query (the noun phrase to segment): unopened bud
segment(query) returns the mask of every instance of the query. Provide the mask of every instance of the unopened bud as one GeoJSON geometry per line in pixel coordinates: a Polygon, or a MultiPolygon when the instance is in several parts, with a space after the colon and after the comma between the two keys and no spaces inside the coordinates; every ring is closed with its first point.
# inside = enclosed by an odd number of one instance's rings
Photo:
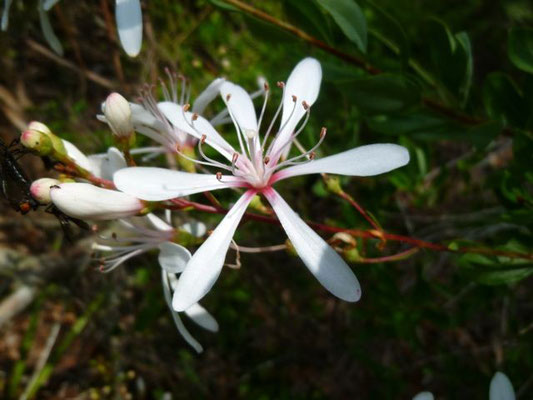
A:
{"type": "Polygon", "coordinates": [[[148,212],[146,202],[122,192],[108,189],[104,189],[87,183],[65,183],[52,187],[50,191],[51,199],[55,206],[69,216],[80,219],[105,220],[115,219],[142,214],[148,212]]]}
{"type": "Polygon", "coordinates": [[[50,187],[58,185],[61,183],[59,180],[50,178],[41,178],[31,183],[30,189],[31,196],[41,204],[46,205],[51,203],[50,191],[50,187]]]}
{"type": "Polygon", "coordinates": [[[23,146],[35,152],[40,156],[46,156],[51,154],[53,150],[53,144],[51,138],[46,134],[41,131],[32,129],[28,129],[21,134],[20,141],[23,146]]]}
{"type": "Polygon", "coordinates": [[[109,95],[106,100],[105,103],[104,113],[108,123],[113,133],[120,138],[129,138],[133,133],[132,114],[130,104],[123,96],[115,92],[109,95]]]}
{"type": "Polygon", "coordinates": [[[27,130],[34,130],[48,135],[52,134],[51,130],[44,124],[40,122],[36,121],[32,121],[28,126],[27,130]]]}

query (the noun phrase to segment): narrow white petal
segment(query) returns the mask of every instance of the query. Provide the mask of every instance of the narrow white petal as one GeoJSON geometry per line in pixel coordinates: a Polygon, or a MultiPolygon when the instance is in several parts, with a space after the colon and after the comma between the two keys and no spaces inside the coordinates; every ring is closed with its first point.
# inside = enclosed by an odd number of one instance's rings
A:
{"type": "Polygon", "coordinates": [[[214,332],[218,332],[219,328],[218,323],[214,317],[203,307],[199,303],[194,304],[186,310],[185,309],[185,314],[194,322],[201,327],[209,331],[214,332]]]}
{"type": "Polygon", "coordinates": [[[360,285],[355,275],[342,258],[315,232],[297,215],[274,189],[268,189],[263,192],[270,203],[299,256],[311,272],[326,289],[336,296],[344,300],[352,302],[360,300],[361,290],[360,285]]]}
{"type": "Polygon", "coordinates": [[[489,400],[515,400],[516,397],[514,389],[509,379],[505,374],[500,372],[496,372],[492,379],[490,383],[489,396],[489,400]]]}
{"type": "Polygon", "coordinates": [[[249,130],[257,132],[258,126],[257,118],[254,106],[249,94],[241,87],[230,82],[224,82],[220,88],[220,93],[226,105],[234,117],[242,132],[249,130]]]}
{"type": "Polygon", "coordinates": [[[192,222],[188,222],[181,225],[181,228],[192,235],[196,237],[201,237],[205,235],[207,231],[207,228],[205,224],[199,221],[190,221],[192,222]]]}
{"type": "Polygon", "coordinates": [[[225,82],[225,78],[217,78],[211,82],[196,98],[192,107],[192,111],[197,113],[202,114],[207,106],[215,99],[216,99],[218,95],[220,90],[220,86],[225,82]]]}
{"type": "Polygon", "coordinates": [[[90,171],[96,176],[108,180],[112,180],[114,172],[118,171],[119,169],[126,168],[127,164],[123,155],[121,151],[114,147],[110,147],[106,154],[101,154],[89,155],[88,159],[91,166],[90,171]]]}
{"type": "Polygon", "coordinates": [[[221,272],[227,252],[233,236],[242,217],[247,207],[254,195],[254,191],[249,191],[244,194],[230,210],[210,236],[195,253],[180,278],[173,300],[173,308],[177,311],[184,311],[197,302],[206,295],[214,284],[221,272]]]}
{"type": "Polygon", "coordinates": [[[50,193],[52,201],[61,211],[70,216],[81,219],[85,219],[104,220],[121,218],[136,215],[144,208],[144,204],[139,199],[124,193],[112,190],[102,188],[85,183],[63,183],[56,188],[52,187],[50,193]]]}
{"type": "Polygon", "coordinates": [[[372,176],[388,172],[405,165],[410,161],[409,152],[405,147],[394,144],[373,144],[355,148],[338,154],[326,157],[290,167],[282,170],[276,176],[276,180],[284,179],[288,177],[317,173],[326,173],[351,176],[372,176]]]}
{"type": "MultiPolygon", "coordinates": [[[[304,101],[311,107],[318,97],[322,76],[322,72],[320,64],[316,59],[307,57],[298,63],[291,73],[286,83],[283,101],[283,108],[279,134],[273,146],[270,154],[275,156],[287,142],[294,131],[298,123],[305,114],[305,110],[301,102],[304,101]],[[294,95],[296,98],[296,104],[293,100],[294,95]]],[[[288,154],[290,146],[284,148],[283,154],[288,154]]]]}
{"type": "Polygon", "coordinates": [[[172,309],[172,293],[168,276],[165,270],[162,270],[162,283],[164,294],[165,299],[167,304],[170,310],[175,324],[178,331],[187,343],[192,347],[199,353],[203,352],[203,348],[199,342],[194,339],[194,338],[185,327],[179,316],[179,314],[172,309]]]}
{"type": "Polygon", "coordinates": [[[59,2],[59,0],[44,0],[43,8],[45,11],[49,11],[53,6],[59,2]]]}
{"type": "Polygon", "coordinates": [[[142,43],[143,27],[141,6],[139,0],[116,0],[116,20],[119,37],[123,48],[130,57],[134,57],[138,55],[140,51],[142,43]]]}
{"type": "Polygon", "coordinates": [[[59,40],[55,34],[52,27],[46,11],[43,8],[43,0],[40,0],[38,9],[40,21],[41,29],[46,40],[50,47],[59,55],[63,55],[63,48],[59,40]]]}
{"type": "Polygon", "coordinates": [[[180,130],[189,134],[197,139],[201,139],[204,134],[206,137],[206,143],[216,150],[226,158],[231,161],[235,152],[233,148],[213,127],[207,120],[200,116],[194,121],[192,121],[193,113],[189,112],[184,112],[181,106],[172,102],[158,102],[158,108],[173,125],[180,130]]]}
{"type": "Polygon", "coordinates": [[[119,190],[144,200],[153,201],[159,201],[166,200],[177,197],[181,197],[196,193],[215,190],[232,187],[237,187],[244,186],[244,182],[242,179],[228,175],[223,175],[219,182],[215,174],[198,174],[153,167],[134,167],[119,170],[114,175],[113,179],[116,186],[119,190]]]}
{"type": "Polygon", "coordinates": [[[421,392],[414,396],[412,400],[434,400],[434,398],[433,393],[425,391],[427,392],[421,392]]]}
{"type": "Polygon", "coordinates": [[[9,15],[10,9],[12,2],[12,0],[4,0],[4,6],[2,14],[1,23],[0,27],[2,31],[6,31],[8,27],[9,21],[9,15]]]}
{"type": "Polygon", "coordinates": [[[181,273],[185,268],[187,264],[191,258],[191,253],[184,247],[175,243],[168,242],[164,242],[158,246],[160,251],[158,258],[159,263],[162,268],[169,273],[181,273]]]}
{"type": "MultiPolygon", "coordinates": [[[[145,216],[148,221],[158,230],[161,231],[169,231],[173,230],[172,226],[158,217],[154,214],[150,213],[145,216]]],[[[167,211],[171,211],[169,210],[165,210],[165,212],[167,211]]]]}
{"type": "Polygon", "coordinates": [[[61,139],[61,140],[66,151],[68,157],[74,161],[77,165],[88,171],[92,172],[92,165],[87,156],[83,153],[73,144],[67,140],[61,139]]]}

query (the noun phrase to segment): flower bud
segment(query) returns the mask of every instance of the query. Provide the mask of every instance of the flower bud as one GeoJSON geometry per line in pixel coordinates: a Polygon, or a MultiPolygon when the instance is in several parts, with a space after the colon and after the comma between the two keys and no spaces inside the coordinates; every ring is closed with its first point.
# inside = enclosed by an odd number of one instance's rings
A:
{"type": "Polygon", "coordinates": [[[80,219],[99,220],[106,220],[122,218],[141,214],[147,212],[146,202],[122,192],[102,188],[86,183],[65,183],[51,189],[50,193],[52,201],[56,207],[69,216],[80,219]]]}
{"type": "Polygon", "coordinates": [[[51,154],[54,150],[52,141],[49,136],[41,131],[32,129],[28,129],[21,134],[20,141],[23,146],[35,152],[40,156],[46,156],[51,154]]]}
{"type": "Polygon", "coordinates": [[[34,130],[48,135],[52,134],[51,130],[44,124],[40,122],[36,121],[32,121],[28,126],[27,130],[34,130]]]}
{"type": "Polygon", "coordinates": [[[105,102],[104,113],[107,121],[113,133],[119,138],[128,138],[133,134],[132,111],[129,102],[122,96],[118,93],[114,92],[108,96],[105,102]]]}
{"type": "Polygon", "coordinates": [[[42,178],[32,182],[30,188],[30,192],[33,198],[34,198],[41,204],[46,205],[51,203],[50,190],[51,186],[55,186],[61,183],[59,180],[50,178],[42,178]]]}

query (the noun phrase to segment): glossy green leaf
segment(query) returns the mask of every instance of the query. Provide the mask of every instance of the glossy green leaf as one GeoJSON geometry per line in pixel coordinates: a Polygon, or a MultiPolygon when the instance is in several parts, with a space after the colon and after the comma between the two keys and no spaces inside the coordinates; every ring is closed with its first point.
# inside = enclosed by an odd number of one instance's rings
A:
{"type": "Polygon", "coordinates": [[[357,3],[353,0],[317,0],[318,3],[330,14],[344,34],[353,42],[355,43],[361,52],[366,52],[367,42],[367,28],[365,16],[357,3]]]}
{"type": "Polygon", "coordinates": [[[308,33],[313,35],[331,44],[332,39],[330,27],[325,18],[322,10],[318,7],[314,1],[288,0],[284,0],[284,6],[290,21],[308,33]]]}
{"type": "Polygon", "coordinates": [[[518,68],[526,72],[533,74],[533,29],[529,28],[512,28],[509,33],[508,48],[508,55],[512,63],[518,68]]]}
{"type": "Polygon", "coordinates": [[[379,113],[396,112],[404,110],[419,103],[420,99],[419,88],[409,80],[401,76],[388,74],[383,74],[367,78],[359,79],[343,84],[342,90],[352,102],[368,113],[379,113]]]}

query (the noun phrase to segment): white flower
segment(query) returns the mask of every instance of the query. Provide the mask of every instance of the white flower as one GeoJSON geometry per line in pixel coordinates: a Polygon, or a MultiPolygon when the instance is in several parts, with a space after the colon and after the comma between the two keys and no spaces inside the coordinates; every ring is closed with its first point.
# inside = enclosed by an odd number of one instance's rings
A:
{"type": "Polygon", "coordinates": [[[316,173],[327,173],[354,176],[370,176],[384,173],[407,164],[409,160],[408,151],[403,147],[393,144],[377,144],[360,147],[314,161],[314,151],[325,137],[325,128],[321,133],[319,143],[306,153],[281,162],[282,158],[303,128],[296,127],[303,117],[308,118],[311,106],[317,98],[321,80],[321,67],[317,60],[307,57],[296,66],[285,85],[282,103],[276,114],[276,118],[282,109],[281,126],[268,146],[267,140],[275,120],[271,124],[261,142],[259,134],[264,112],[257,118],[251,98],[243,88],[227,81],[222,84],[220,90],[236,129],[241,151],[236,151],[204,118],[173,103],[165,102],[159,104],[159,108],[173,125],[208,144],[229,161],[229,165],[205,157],[201,163],[225,170],[231,174],[196,174],[157,168],[141,167],[123,169],[114,174],[115,185],[120,190],[145,200],[160,201],[201,192],[232,187],[242,187],[247,189],[243,196],[233,206],[211,235],[193,256],[181,278],[173,299],[174,310],[184,310],[204,296],[214,284],[220,273],[233,235],[248,205],[256,193],[262,193],[270,203],[299,256],[310,271],[328,291],[345,301],[357,301],[361,295],[360,285],[352,271],[340,256],[294,212],[272,186],[276,182],[294,176],[316,173]]]}
{"type": "Polygon", "coordinates": [[[434,400],[434,398],[433,393],[425,391],[427,392],[421,392],[414,396],[412,400],[434,400]]]}
{"type": "Polygon", "coordinates": [[[50,191],[50,187],[58,185],[61,183],[59,180],[50,178],[42,178],[35,181],[33,181],[30,187],[30,192],[33,198],[35,198],[40,204],[45,205],[50,204],[51,200],[50,191]]]}
{"type": "Polygon", "coordinates": [[[105,220],[121,218],[140,214],[146,207],[146,202],[128,194],[113,190],[105,189],[86,183],[63,183],[51,188],[50,192],[51,200],[57,208],[69,216],[84,220],[105,220]]]}
{"type": "MultiPolygon", "coordinates": [[[[115,233],[109,238],[100,237],[100,243],[93,244],[93,249],[103,253],[108,253],[108,256],[101,259],[101,272],[110,272],[126,261],[141,254],[154,249],[159,249],[158,261],[161,267],[162,282],[165,299],[170,310],[175,324],[179,332],[189,345],[199,353],[203,351],[202,347],[186,328],[177,312],[172,309],[172,295],[178,283],[177,275],[183,271],[191,256],[190,252],[184,247],[172,241],[177,233],[171,226],[153,214],[149,214],[141,218],[122,219],[118,221],[123,232],[120,236],[115,233]]],[[[214,317],[210,314],[199,304],[194,304],[183,312],[195,323],[205,329],[214,332],[218,332],[218,324],[214,317]]],[[[206,230],[204,225],[200,223],[185,223],[180,227],[185,231],[195,236],[203,236],[206,230]]]]}

